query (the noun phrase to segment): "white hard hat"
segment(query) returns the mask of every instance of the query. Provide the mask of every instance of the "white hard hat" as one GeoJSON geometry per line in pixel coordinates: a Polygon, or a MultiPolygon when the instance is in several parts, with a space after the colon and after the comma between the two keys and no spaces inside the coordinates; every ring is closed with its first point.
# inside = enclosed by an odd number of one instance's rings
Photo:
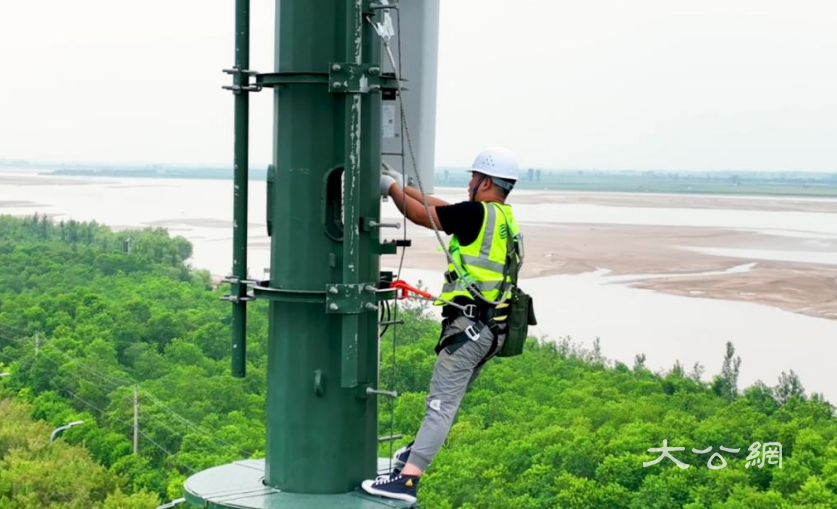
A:
{"type": "Polygon", "coordinates": [[[473,164],[470,171],[475,171],[489,176],[516,181],[519,179],[519,171],[517,159],[515,155],[511,150],[501,147],[491,147],[484,150],[478,155],[473,164]]]}

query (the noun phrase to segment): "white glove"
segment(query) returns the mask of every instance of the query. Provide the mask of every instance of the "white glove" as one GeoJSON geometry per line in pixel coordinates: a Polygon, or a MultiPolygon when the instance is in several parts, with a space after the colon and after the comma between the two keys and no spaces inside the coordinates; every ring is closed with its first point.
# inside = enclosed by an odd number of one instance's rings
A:
{"type": "Polygon", "coordinates": [[[397,183],[396,179],[389,175],[381,174],[381,193],[382,197],[387,198],[390,196],[389,191],[392,185],[397,183]]]}
{"type": "Polygon", "coordinates": [[[398,172],[387,163],[382,163],[382,174],[389,176],[395,179],[395,181],[399,186],[399,187],[403,188],[403,178],[402,174],[398,172]]]}

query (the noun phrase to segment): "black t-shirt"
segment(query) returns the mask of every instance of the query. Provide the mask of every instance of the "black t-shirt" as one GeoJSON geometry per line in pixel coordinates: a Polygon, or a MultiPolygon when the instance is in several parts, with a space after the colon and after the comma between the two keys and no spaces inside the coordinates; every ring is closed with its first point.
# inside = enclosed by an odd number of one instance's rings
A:
{"type": "Polygon", "coordinates": [[[442,229],[449,235],[456,235],[461,246],[466,246],[474,242],[478,237],[481,230],[484,219],[485,212],[482,204],[478,202],[462,202],[451,205],[436,207],[436,212],[442,229]]]}

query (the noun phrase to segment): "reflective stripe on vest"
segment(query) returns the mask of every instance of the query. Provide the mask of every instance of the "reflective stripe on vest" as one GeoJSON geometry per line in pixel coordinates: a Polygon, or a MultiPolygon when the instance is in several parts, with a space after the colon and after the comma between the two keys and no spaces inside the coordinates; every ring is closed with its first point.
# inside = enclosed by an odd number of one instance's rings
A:
{"type": "Polygon", "coordinates": [[[492,261],[486,258],[475,257],[467,255],[461,255],[462,262],[466,265],[487,269],[496,272],[502,273],[505,266],[504,264],[492,261]]]}
{"type": "MultiPolygon", "coordinates": [[[[479,236],[468,246],[461,246],[456,235],[451,239],[448,249],[455,263],[448,265],[449,272],[470,279],[487,300],[499,300],[506,260],[508,235],[516,235],[519,231],[509,205],[481,202],[485,212],[482,227],[479,236]]],[[[473,299],[461,280],[457,280],[443,285],[442,299],[449,300],[462,296],[473,299]]],[[[509,275],[506,282],[512,282],[509,275]]]]}

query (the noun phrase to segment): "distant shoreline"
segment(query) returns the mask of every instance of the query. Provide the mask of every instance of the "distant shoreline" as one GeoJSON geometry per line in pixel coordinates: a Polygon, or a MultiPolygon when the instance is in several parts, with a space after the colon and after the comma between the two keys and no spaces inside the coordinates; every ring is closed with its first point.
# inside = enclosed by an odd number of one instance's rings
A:
{"type": "MultiPolygon", "coordinates": [[[[608,192],[655,194],[809,197],[837,198],[837,174],[820,173],[714,172],[641,172],[545,171],[532,169],[523,171],[517,189],[552,191],[608,192]]],[[[135,178],[211,180],[232,180],[233,176],[230,169],[211,168],[197,169],[175,168],[109,169],[105,168],[65,169],[38,172],[43,175],[81,177],[135,178]]],[[[435,184],[440,187],[458,187],[467,185],[465,169],[452,169],[436,171],[435,184]]],[[[249,177],[253,181],[266,181],[267,171],[262,169],[251,169],[249,177]]]]}

